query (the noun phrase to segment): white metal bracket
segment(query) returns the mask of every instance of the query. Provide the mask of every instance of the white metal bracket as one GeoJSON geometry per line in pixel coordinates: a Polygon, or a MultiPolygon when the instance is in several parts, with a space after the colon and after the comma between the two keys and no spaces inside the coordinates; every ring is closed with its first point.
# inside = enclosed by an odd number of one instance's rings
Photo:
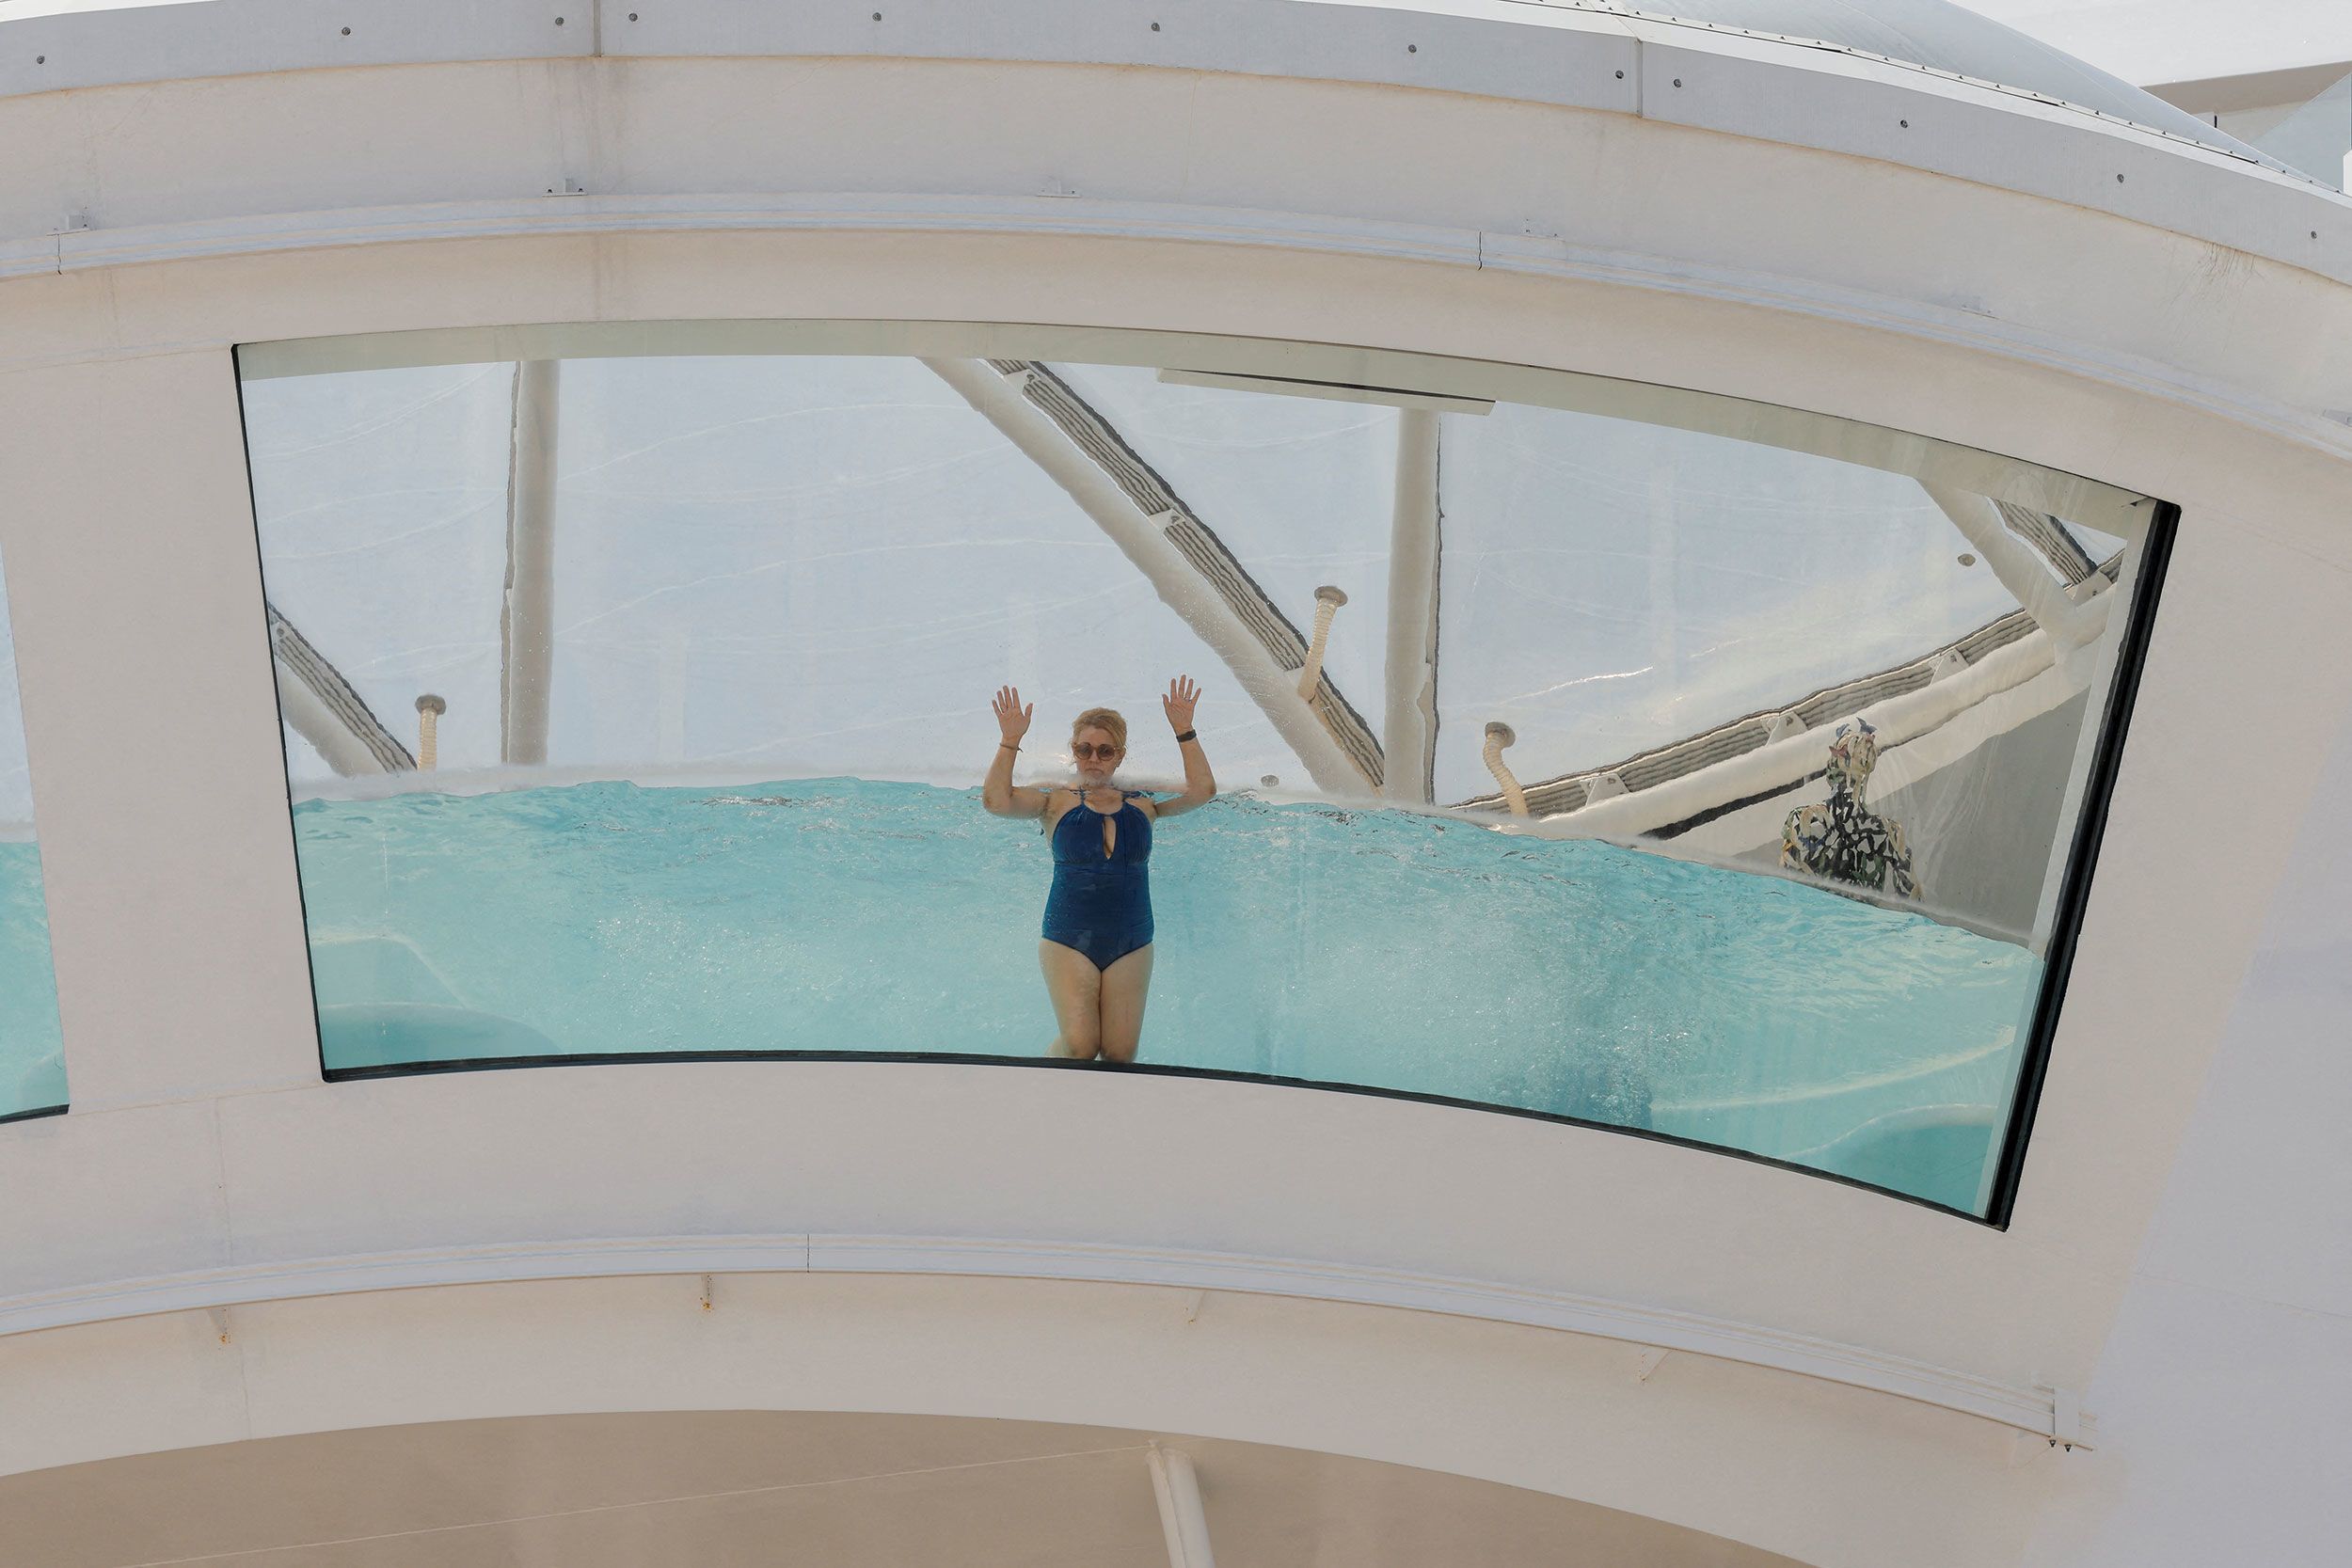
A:
{"type": "Polygon", "coordinates": [[[714,1301],[713,1276],[707,1274],[700,1275],[700,1308],[707,1312],[713,1310],[714,1301]]]}
{"type": "Polygon", "coordinates": [[[2049,1389],[2053,1406],[2052,1441],[2069,1451],[2085,1445],[2079,1396],[2071,1390],[2054,1387],[2049,1389]]]}
{"type": "Polygon", "coordinates": [[[209,1308],[208,1315],[220,1345],[228,1346],[231,1341],[229,1309],[224,1307],[209,1308]]]}
{"type": "Polygon", "coordinates": [[[2074,1452],[2078,1449],[2089,1450],[2096,1448],[2097,1433],[2095,1420],[2081,1410],[2079,1396],[2072,1390],[2047,1386],[2036,1386],[2036,1392],[2048,1400],[2049,1418],[2046,1429],[2016,1432],[2010,1464],[2013,1465],[2027,1464],[2051,1451],[2074,1452]]]}
{"type": "Polygon", "coordinates": [[[1645,1385],[1662,1361],[1670,1353],[1668,1349],[1652,1346],[1645,1346],[1638,1349],[1635,1365],[1635,1380],[1645,1385]]]}

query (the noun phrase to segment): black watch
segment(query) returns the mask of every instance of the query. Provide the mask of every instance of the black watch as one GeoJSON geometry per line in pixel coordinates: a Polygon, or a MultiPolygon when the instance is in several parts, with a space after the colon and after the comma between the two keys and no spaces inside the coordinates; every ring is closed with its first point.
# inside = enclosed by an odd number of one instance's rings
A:
{"type": "Polygon", "coordinates": [[[1180,744],[1195,740],[1197,736],[1197,730],[1189,729],[1175,736],[1176,741],[1180,744]]]}

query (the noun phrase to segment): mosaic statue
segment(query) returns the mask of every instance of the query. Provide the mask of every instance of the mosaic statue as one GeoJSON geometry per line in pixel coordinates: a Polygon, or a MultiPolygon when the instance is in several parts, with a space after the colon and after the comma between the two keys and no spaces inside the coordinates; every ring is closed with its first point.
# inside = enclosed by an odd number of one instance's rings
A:
{"type": "Polygon", "coordinates": [[[1784,868],[1804,871],[1824,879],[1910,898],[1918,898],[1921,891],[1900,824],[1872,813],[1864,801],[1867,784],[1879,757],[1874,727],[1859,719],[1837,726],[1830,746],[1826,775],[1831,793],[1827,802],[1803,805],[1788,813],[1782,836],[1781,863],[1784,868]]]}

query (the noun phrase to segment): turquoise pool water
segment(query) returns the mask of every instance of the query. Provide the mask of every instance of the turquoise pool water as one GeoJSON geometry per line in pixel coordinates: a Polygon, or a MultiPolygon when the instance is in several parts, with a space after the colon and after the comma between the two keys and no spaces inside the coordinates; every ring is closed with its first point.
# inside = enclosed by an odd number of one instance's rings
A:
{"type": "MultiPolygon", "coordinates": [[[[2041,965],[2019,947],[1778,879],[1692,864],[1591,841],[1547,841],[1416,814],[1227,798],[1159,831],[1152,870],[1159,942],[1142,1060],[1433,1095],[1643,1128],[1788,1159],[1970,1209],[2005,1106],[2041,965]]],[[[1038,1055],[1054,1032],[1035,954],[1050,858],[1035,825],[987,816],[970,791],[829,778],[719,790],[600,783],[503,793],[303,802],[294,814],[326,1063],[332,1069],[560,1053],[836,1051],[1038,1055]]]]}
{"type": "Polygon", "coordinates": [[[0,1117],[64,1105],[67,1098],[56,987],[38,847],[30,842],[0,842],[0,1117]]]}

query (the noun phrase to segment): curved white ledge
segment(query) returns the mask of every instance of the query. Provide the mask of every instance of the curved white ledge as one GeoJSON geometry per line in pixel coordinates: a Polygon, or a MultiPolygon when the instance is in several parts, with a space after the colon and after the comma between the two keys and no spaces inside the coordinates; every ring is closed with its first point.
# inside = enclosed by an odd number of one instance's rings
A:
{"type": "Polygon", "coordinates": [[[439,1248],[215,1269],[0,1300],[0,1337],[163,1313],[367,1291],[544,1279],[801,1272],[1026,1278],[1284,1296],[1435,1313],[1561,1331],[1774,1370],[1947,1409],[2078,1448],[2095,1446],[2096,1423],[2070,1416],[2072,1396],[2057,1390],[2019,1388],[1913,1360],[1776,1329],[1634,1304],[1397,1270],[1189,1250],[1023,1240],[791,1233],[770,1235],[620,1238],[529,1244],[439,1248]]]}
{"type": "Polygon", "coordinates": [[[1025,199],[942,196],[809,194],[548,197],[285,214],[64,233],[0,246],[0,277],[389,244],[636,233],[843,231],[1172,241],[1405,261],[1605,284],[1872,327],[2076,376],[2220,417],[2334,458],[2352,457],[2352,425],[2143,356],[2103,352],[2093,345],[1962,309],[1786,277],[1478,230],[1230,208],[1041,197],[1025,199]]]}
{"type": "Polygon", "coordinates": [[[1167,16],[1084,0],[898,0],[746,7],[711,0],[671,0],[634,11],[611,0],[492,4],[472,0],[412,0],[398,7],[318,7],[302,0],[183,0],[177,4],[39,14],[0,10],[0,100],[73,89],[257,73],[526,60],[580,62],[788,57],[1116,66],[1404,87],[1605,112],[1873,159],[2007,188],[2147,223],[2352,281],[2352,199],[2231,152],[2035,93],[1820,44],[1696,23],[1544,8],[1515,0],[1462,0],[1441,11],[1368,0],[1193,0],[1167,16]]]}

